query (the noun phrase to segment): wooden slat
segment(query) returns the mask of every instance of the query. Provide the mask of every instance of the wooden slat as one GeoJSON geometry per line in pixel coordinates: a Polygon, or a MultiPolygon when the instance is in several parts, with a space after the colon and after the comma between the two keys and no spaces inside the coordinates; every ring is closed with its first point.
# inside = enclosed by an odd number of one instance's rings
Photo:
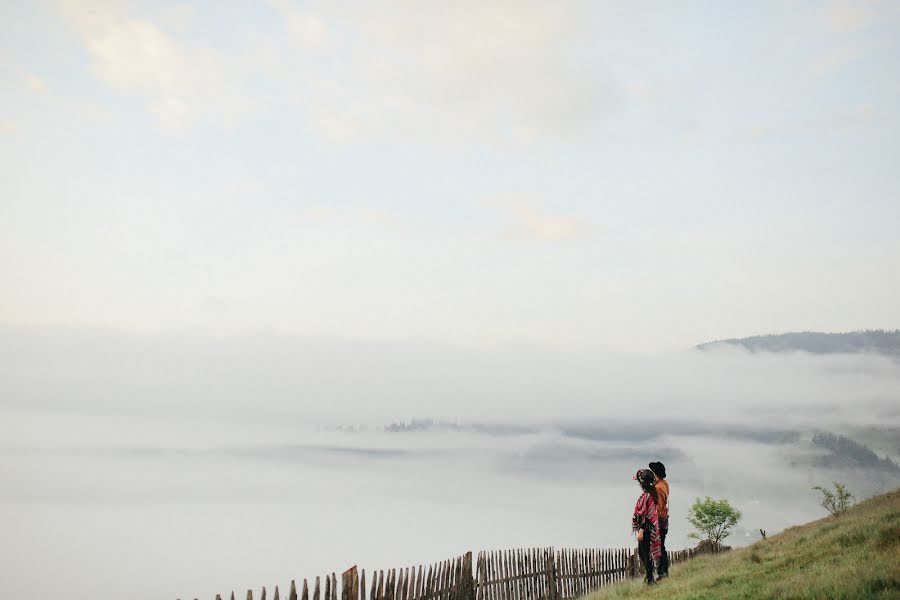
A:
{"type": "Polygon", "coordinates": [[[535,596],[532,588],[533,578],[533,574],[531,570],[531,549],[524,549],[522,552],[521,562],[523,571],[526,575],[522,583],[524,598],[531,599],[537,600],[537,596],[535,596]]]}
{"type": "Polygon", "coordinates": [[[519,581],[519,592],[521,600],[532,600],[528,592],[529,574],[527,569],[526,550],[522,549],[517,551],[518,555],[518,560],[517,562],[520,574],[523,576],[519,581]]]}
{"type": "MultiPolygon", "coordinates": [[[[492,579],[498,580],[502,579],[500,568],[499,555],[499,551],[493,551],[491,557],[491,561],[492,579]]],[[[497,600],[503,600],[503,590],[502,585],[494,586],[494,598],[497,600]]]]}
{"type": "Polygon", "coordinates": [[[597,575],[596,574],[597,570],[594,568],[593,561],[593,548],[587,548],[583,550],[583,562],[585,575],[584,580],[584,587],[586,593],[595,589],[595,585],[594,581],[597,575]]]}
{"type": "Polygon", "coordinates": [[[498,569],[497,572],[500,578],[503,583],[500,586],[500,597],[504,600],[513,600],[509,596],[509,574],[506,568],[506,557],[504,551],[500,550],[497,554],[497,565],[498,569]]]}
{"type": "Polygon", "coordinates": [[[519,560],[519,552],[516,550],[511,550],[511,573],[517,576],[513,583],[514,588],[513,592],[515,600],[523,600],[522,589],[523,579],[525,576],[521,568],[519,560]]]}
{"type": "Polygon", "coordinates": [[[451,571],[451,561],[443,561],[443,571],[441,584],[441,588],[439,598],[442,600],[446,600],[449,596],[448,592],[450,587],[451,571]]]}
{"type": "Polygon", "coordinates": [[[584,575],[585,571],[583,567],[583,551],[579,549],[573,550],[574,563],[577,576],[574,578],[575,584],[575,595],[580,596],[584,594],[584,575]]]}
{"type": "Polygon", "coordinates": [[[585,557],[585,553],[583,549],[574,550],[577,576],[575,579],[576,583],[576,596],[580,596],[584,594],[586,589],[586,575],[587,571],[584,564],[585,557]]]}
{"type": "Polygon", "coordinates": [[[518,596],[520,600],[532,600],[528,590],[531,575],[528,571],[527,562],[527,549],[520,549],[516,551],[517,556],[516,565],[518,580],[517,578],[518,596]]]}
{"type": "Polygon", "coordinates": [[[422,564],[418,569],[416,587],[416,600],[421,600],[424,594],[424,577],[425,577],[422,564]]]}

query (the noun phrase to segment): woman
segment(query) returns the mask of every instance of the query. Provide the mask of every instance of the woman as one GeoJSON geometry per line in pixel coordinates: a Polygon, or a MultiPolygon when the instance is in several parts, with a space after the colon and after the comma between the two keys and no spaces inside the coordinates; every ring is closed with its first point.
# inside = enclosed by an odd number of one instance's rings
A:
{"type": "Polygon", "coordinates": [[[637,532],[639,556],[643,564],[646,574],[646,583],[650,585],[654,584],[654,561],[660,561],[660,548],[659,525],[657,511],[658,495],[655,486],[656,477],[651,470],[641,469],[633,477],[640,485],[642,492],[636,503],[632,523],[633,532],[637,532]]]}

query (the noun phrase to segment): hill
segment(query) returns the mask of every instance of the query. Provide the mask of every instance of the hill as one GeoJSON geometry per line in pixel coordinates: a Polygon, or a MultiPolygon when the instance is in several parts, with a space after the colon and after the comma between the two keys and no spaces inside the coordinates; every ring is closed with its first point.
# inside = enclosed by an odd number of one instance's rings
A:
{"type": "Polygon", "coordinates": [[[896,356],[900,356],[900,330],[868,330],[845,333],[799,332],[726,339],[696,345],[698,350],[708,350],[727,345],[741,347],[753,352],[786,352],[801,351],[816,354],[851,353],[869,352],[896,356]]]}
{"type": "Polygon", "coordinates": [[[590,595],[585,600],[604,600],[614,598],[636,598],[684,600],[723,599],[841,599],[900,598],[900,489],[862,502],[840,517],[830,517],[788,529],[750,546],[723,554],[703,556],[672,566],[670,577],[650,588],[637,581],[623,583],[590,595]]]}

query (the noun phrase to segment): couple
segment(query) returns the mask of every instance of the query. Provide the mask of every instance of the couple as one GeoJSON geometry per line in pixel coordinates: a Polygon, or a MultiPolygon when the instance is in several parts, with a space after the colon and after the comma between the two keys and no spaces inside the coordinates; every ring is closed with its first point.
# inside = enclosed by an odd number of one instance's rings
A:
{"type": "Polygon", "coordinates": [[[637,501],[632,521],[632,530],[637,533],[639,555],[646,573],[646,584],[654,585],[654,560],[656,561],[659,579],[668,576],[668,558],[665,547],[665,540],[668,530],[668,502],[669,486],[665,479],[666,473],[664,465],[659,462],[651,462],[648,469],[639,469],[632,479],[637,480],[643,491],[637,501]]]}

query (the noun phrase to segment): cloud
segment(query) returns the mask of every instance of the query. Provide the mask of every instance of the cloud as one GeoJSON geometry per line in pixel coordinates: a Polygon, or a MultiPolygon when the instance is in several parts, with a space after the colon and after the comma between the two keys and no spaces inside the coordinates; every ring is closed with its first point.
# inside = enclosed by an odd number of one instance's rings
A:
{"type": "Polygon", "coordinates": [[[320,17],[303,12],[286,0],[269,0],[268,4],[280,14],[283,19],[287,29],[298,41],[307,46],[322,47],[331,39],[331,33],[328,23],[320,17]]]}
{"type": "Polygon", "coordinates": [[[869,2],[841,2],[829,3],[819,15],[819,20],[830,30],[842,32],[852,32],[864,29],[871,25],[877,19],[878,15],[874,8],[875,3],[869,2]]]}
{"type": "Polygon", "coordinates": [[[862,46],[858,44],[847,44],[836,49],[818,58],[811,63],[809,67],[809,71],[812,76],[821,76],[841,70],[864,56],[864,50],[862,46]]]}
{"type": "Polygon", "coordinates": [[[745,512],[748,523],[764,523],[769,531],[821,516],[808,488],[818,481],[844,480],[861,497],[880,485],[865,469],[825,470],[810,464],[817,451],[809,442],[779,443],[787,428],[858,424],[883,426],[897,422],[898,364],[873,356],[750,355],[742,353],[683,353],[644,359],[506,347],[482,351],[417,343],[372,343],[262,335],[218,339],[198,335],[136,336],[69,330],[13,331],[0,327],[0,465],[5,483],[0,490],[5,540],[0,573],[6,589],[26,596],[39,558],[46,576],[43,586],[65,587],[73,600],[104,597],[112,587],[129,591],[129,598],[193,597],[250,582],[287,582],[301,563],[305,575],[332,571],[353,562],[370,567],[409,564],[472,547],[517,547],[551,539],[568,548],[601,542],[612,547],[631,543],[624,520],[637,492],[629,474],[650,460],[663,460],[677,485],[670,545],[685,544],[684,515],[691,498],[708,494],[728,497],[745,512]],[[480,431],[400,433],[328,430],[327,425],[382,425],[417,417],[481,424],[480,431]],[[347,526],[348,515],[368,527],[349,557],[347,539],[328,534],[347,526]],[[426,533],[415,529],[437,511],[444,516],[426,533]],[[207,547],[242,547],[242,552],[200,552],[207,547]],[[564,490],[566,510],[550,510],[564,490]],[[54,535],[53,552],[45,552],[48,532],[54,535]],[[297,544],[296,539],[313,537],[322,544],[297,544]],[[153,568],[146,585],[131,585],[153,568]]]}
{"type": "Polygon", "coordinates": [[[233,60],[213,48],[197,43],[188,43],[169,35],[150,20],[135,18],[122,13],[112,5],[91,0],[66,0],[63,4],[63,15],[82,37],[92,61],[92,72],[114,90],[143,98],[148,108],[166,128],[179,129],[200,122],[227,127],[251,108],[251,103],[241,88],[233,60]]]}
{"type": "Polygon", "coordinates": [[[0,134],[12,134],[17,131],[17,127],[15,122],[11,120],[7,119],[0,119],[0,134]]]}
{"type": "Polygon", "coordinates": [[[25,83],[31,90],[42,94],[47,92],[47,87],[43,80],[36,76],[32,74],[28,74],[24,79],[25,83]]]}
{"type": "MultiPolygon", "coordinates": [[[[86,329],[0,327],[0,352],[9,359],[0,365],[0,380],[6,393],[0,399],[0,410],[20,406],[35,409],[68,407],[80,411],[112,410],[211,414],[242,413],[307,416],[321,423],[381,423],[406,416],[512,423],[585,422],[631,418],[628,407],[639,404],[657,418],[707,424],[725,423],[782,428],[895,422],[899,411],[895,398],[900,390],[900,364],[888,357],[869,355],[752,354],[727,347],[703,353],[690,351],[654,356],[618,355],[595,351],[572,352],[513,345],[477,349],[423,342],[387,342],[354,340],[350,338],[282,335],[267,333],[220,336],[197,334],[122,334],[86,329]],[[424,405],[422,390],[429,391],[424,405]]],[[[232,301],[216,296],[208,297],[209,308],[228,308],[232,301]]]]}
{"type": "Polygon", "coordinates": [[[506,209],[512,215],[514,223],[505,231],[504,236],[509,239],[515,239],[548,242],[554,242],[578,239],[597,233],[602,229],[598,226],[572,216],[544,213],[538,209],[532,199],[519,197],[499,197],[488,200],[485,204],[506,209]]]}
{"type": "Polygon", "coordinates": [[[854,120],[861,123],[870,123],[877,118],[877,112],[871,104],[867,103],[864,103],[857,106],[851,111],[851,115],[854,120]]]}
{"type": "Polygon", "coordinates": [[[273,0],[270,4],[278,11],[308,64],[317,61],[328,66],[314,73],[308,100],[313,122],[325,136],[340,142],[373,135],[420,137],[449,142],[473,139],[498,139],[525,141],[548,135],[571,135],[590,125],[606,102],[597,65],[585,65],[576,50],[579,41],[588,39],[584,5],[579,3],[491,2],[464,0],[452,3],[410,2],[397,0],[373,7],[364,4],[337,2],[306,4],[302,10],[296,4],[273,0]]]}

